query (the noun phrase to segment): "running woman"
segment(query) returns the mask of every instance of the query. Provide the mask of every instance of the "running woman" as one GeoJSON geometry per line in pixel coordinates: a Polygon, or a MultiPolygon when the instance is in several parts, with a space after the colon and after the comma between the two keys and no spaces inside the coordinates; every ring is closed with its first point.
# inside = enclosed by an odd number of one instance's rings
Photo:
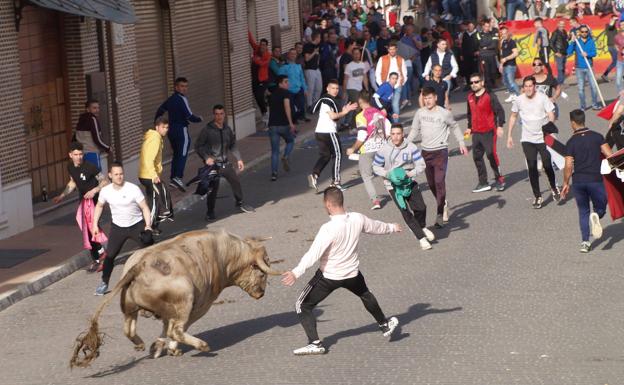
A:
{"type": "Polygon", "coordinates": [[[107,292],[110,279],[114,266],[114,261],[127,239],[132,239],[142,247],[147,243],[145,238],[150,238],[151,232],[151,213],[143,194],[137,185],[124,181],[124,170],[120,163],[113,162],[110,166],[108,175],[112,183],[101,189],[93,217],[93,234],[97,236],[99,232],[98,222],[106,203],[110,205],[112,223],[102,277],[102,281],[96,289],[95,295],[101,296],[107,292]]]}
{"type": "Polygon", "coordinates": [[[448,220],[448,205],[446,199],[446,189],[445,180],[448,161],[448,138],[451,130],[457,141],[462,155],[467,155],[468,151],[463,140],[463,135],[451,112],[437,105],[437,95],[435,89],[426,87],[421,90],[424,107],[417,110],[414,116],[411,131],[407,137],[408,142],[414,142],[419,135],[422,139],[421,143],[422,155],[426,164],[425,172],[428,184],[437,202],[437,209],[436,226],[441,229],[448,220]]]}
{"type": "Polygon", "coordinates": [[[341,145],[339,137],[337,134],[337,121],[358,107],[357,103],[347,103],[339,113],[336,100],[340,89],[338,80],[333,79],[329,81],[326,89],[327,93],[322,96],[316,103],[313,109],[313,113],[319,111],[319,115],[315,131],[315,138],[319,147],[319,157],[313,169],[312,174],[308,175],[309,186],[318,192],[318,178],[325,167],[333,158],[334,162],[334,167],[332,171],[332,179],[331,186],[335,186],[342,189],[340,176],[341,160],[341,145]]]}
{"type": "Polygon", "coordinates": [[[523,79],[523,94],[516,98],[512,105],[508,129],[507,147],[511,149],[514,144],[512,136],[512,131],[519,115],[522,127],[521,143],[526,159],[529,172],[529,178],[534,196],[533,208],[538,209],[542,208],[543,201],[539,184],[539,173],[537,163],[538,152],[542,160],[544,169],[548,178],[554,200],[558,202],[560,198],[560,192],[556,184],[554,171],[552,166],[551,157],[546,147],[542,127],[549,122],[555,122],[554,105],[550,99],[544,94],[536,91],[536,79],[532,76],[528,76],[523,79]]]}
{"type": "Polygon", "coordinates": [[[389,337],[399,324],[397,317],[386,318],[375,297],[368,289],[363,275],[359,269],[358,243],[361,233],[376,234],[387,234],[401,231],[400,225],[373,220],[359,213],[346,211],[343,205],[344,199],[342,191],[335,187],[329,187],[324,192],[324,206],[330,217],[330,221],[322,225],[311,247],[294,269],[283,273],[282,283],[287,286],[291,286],[311,267],[320,260],[319,268],[302,292],[295,304],[295,308],[308,339],[308,345],[293,351],[295,355],[325,354],[326,350],[319,337],[313,309],[336,289],[345,288],[360,298],[367,311],[374,317],[384,336],[389,337]]]}
{"type": "Polygon", "coordinates": [[[478,185],[471,191],[474,193],[492,190],[492,186],[488,182],[487,171],[483,157],[485,153],[495,176],[496,189],[502,192],[505,188],[505,180],[500,171],[500,164],[496,149],[496,140],[504,135],[504,129],[505,117],[504,110],[495,94],[486,90],[482,76],[476,72],[470,76],[470,85],[472,92],[468,93],[467,108],[467,121],[468,127],[464,134],[468,136],[472,134],[472,144],[473,156],[479,179],[478,185]]]}

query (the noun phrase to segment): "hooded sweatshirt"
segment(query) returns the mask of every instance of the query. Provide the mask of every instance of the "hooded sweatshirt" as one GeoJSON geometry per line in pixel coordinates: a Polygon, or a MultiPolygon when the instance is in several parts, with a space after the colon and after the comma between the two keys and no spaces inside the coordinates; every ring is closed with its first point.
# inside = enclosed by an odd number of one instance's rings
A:
{"type": "Polygon", "coordinates": [[[151,180],[158,176],[162,173],[162,160],[163,138],[155,129],[150,129],[145,132],[140,154],[139,169],[139,178],[144,179],[149,179],[151,180]]]}

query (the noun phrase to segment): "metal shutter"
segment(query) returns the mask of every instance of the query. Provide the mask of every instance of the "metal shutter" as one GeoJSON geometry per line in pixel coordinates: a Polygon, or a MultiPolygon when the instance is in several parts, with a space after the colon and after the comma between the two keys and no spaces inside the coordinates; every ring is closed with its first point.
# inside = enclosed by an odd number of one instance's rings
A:
{"type": "Polygon", "coordinates": [[[142,129],[147,129],[152,126],[157,107],[167,98],[167,75],[162,12],[159,0],[139,0],[134,2],[134,9],[139,20],[135,26],[135,34],[139,73],[139,83],[142,129]]]}
{"type": "MultiPolygon", "coordinates": [[[[209,120],[211,116],[212,106],[216,104],[225,104],[224,91],[224,76],[222,60],[222,49],[220,35],[220,24],[217,0],[179,0],[174,2],[175,10],[174,32],[176,76],[185,76],[189,81],[189,102],[193,113],[203,116],[205,120],[209,120]]],[[[199,125],[195,125],[193,132],[199,130],[199,125]]]]}

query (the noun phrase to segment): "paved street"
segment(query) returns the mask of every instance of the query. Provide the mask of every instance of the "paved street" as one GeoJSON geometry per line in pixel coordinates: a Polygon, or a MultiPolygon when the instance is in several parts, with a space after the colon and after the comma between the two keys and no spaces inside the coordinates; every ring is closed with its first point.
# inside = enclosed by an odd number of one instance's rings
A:
{"type": "MultiPolygon", "coordinates": [[[[213,350],[207,354],[186,349],[183,357],[147,358],[147,352],[136,352],[122,333],[122,320],[117,299],[104,312],[99,324],[107,336],[100,355],[91,368],[69,370],[68,363],[74,338],[87,327],[88,320],[101,299],[91,295],[100,278],[81,271],[0,312],[2,384],[243,384],[511,384],[612,385],[624,383],[623,278],[622,265],[624,226],[604,217],[605,233],[589,254],[578,253],[580,241],[576,207],[572,200],[557,206],[545,192],[545,206],[540,211],[531,209],[531,194],[519,141],[520,127],[515,128],[516,147],[509,151],[499,139],[499,154],[509,187],[505,192],[470,193],[476,182],[476,171],[471,157],[451,156],[446,184],[451,213],[449,226],[434,232],[438,238],[431,251],[421,251],[410,231],[384,236],[364,236],[360,245],[361,269],[387,315],[397,315],[402,327],[389,341],[383,337],[359,300],[346,291],[338,291],[318,307],[319,331],[330,351],[324,356],[294,357],[290,351],[307,343],[294,311],[296,296],[315,271],[311,270],[292,288],[282,287],[277,278],[271,278],[265,297],[257,302],[237,288],[229,288],[220,296],[224,303],[217,305],[189,331],[207,341],[213,350]]],[[[317,149],[309,141],[293,152],[293,171],[272,184],[266,162],[243,177],[243,186],[248,202],[258,208],[256,214],[234,214],[234,203],[226,188],[218,202],[218,221],[213,225],[241,235],[273,236],[266,244],[271,260],[285,260],[274,267],[281,269],[292,268],[307,249],[320,225],[327,220],[321,197],[309,191],[305,176],[316,159],[317,149]]],[[[400,214],[391,203],[372,213],[363,185],[355,174],[356,162],[345,161],[343,178],[351,187],[345,192],[347,208],[384,221],[401,222],[400,214]]],[[[203,227],[204,201],[176,216],[176,222],[163,229],[170,233],[203,227]]],[[[569,138],[568,112],[578,104],[575,87],[568,87],[569,100],[561,107],[561,139],[569,138]]],[[[150,344],[160,332],[160,322],[139,318],[138,333],[150,344]]],[[[453,94],[455,117],[465,117],[465,93],[453,94]]],[[[430,225],[434,220],[434,199],[429,191],[424,191],[430,225]]],[[[605,123],[589,111],[589,126],[605,133],[605,123]]],[[[615,97],[614,83],[603,87],[606,99],[615,97]]],[[[117,266],[111,282],[117,282],[122,266],[117,266]]],[[[546,178],[541,177],[542,190],[547,190],[546,178]]],[[[381,180],[375,180],[381,193],[381,180]]],[[[323,187],[328,183],[325,170],[323,187]]]]}

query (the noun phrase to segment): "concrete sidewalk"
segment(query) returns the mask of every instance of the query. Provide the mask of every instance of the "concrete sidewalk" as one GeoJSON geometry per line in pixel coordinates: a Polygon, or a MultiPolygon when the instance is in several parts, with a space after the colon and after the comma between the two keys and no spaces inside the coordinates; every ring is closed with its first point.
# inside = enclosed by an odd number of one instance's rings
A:
{"type": "MultiPolygon", "coordinates": [[[[36,218],[35,228],[0,241],[0,258],[5,258],[6,268],[0,267],[0,311],[58,281],[89,264],[91,260],[88,250],[82,250],[82,238],[75,220],[75,203],[71,203],[36,218]],[[11,266],[11,262],[16,264],[11,266]]],[[[243,175],[270,156],[270,144],[267,131],[258,131],[254,135],[241,139],[237,143],[246,166],[243,175]]],[[[192,186],[184,193],[171,189],[175,211],[179,212],[189,207],[200,198],[192,193],[196,190],[192,186]]],[[[299,145],[312,136],[316,119],[311,119],[313,121],[298,125],[298,133],[295,144],[299,145]]],[[[200,159],[192,153],[187,162],[187,179],[190,179],[201,165],[200,159]]],[[[109,223],[104,223],[103,227],[107,233],[109,223]]],[[[267,180],[270,176],[270,171],[266,170],[267,180]]],[[[162,237],[168,237],[165,232],[162,237]]]]}

